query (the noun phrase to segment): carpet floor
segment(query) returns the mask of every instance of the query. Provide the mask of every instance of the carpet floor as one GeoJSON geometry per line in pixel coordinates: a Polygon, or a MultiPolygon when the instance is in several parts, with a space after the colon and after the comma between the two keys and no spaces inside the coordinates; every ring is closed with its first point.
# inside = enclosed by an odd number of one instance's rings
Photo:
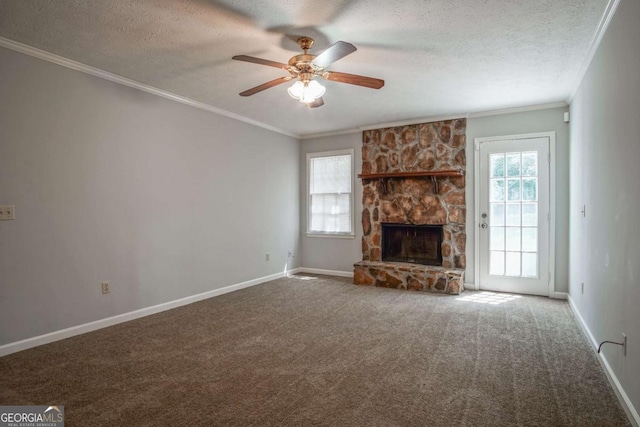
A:
{"type": "Polygon", "coordinates": [[[629,426],[629,422],[593,352],[564,301],[538,297],[471,292],[456,297],[351,285],[350,279],[303,275],[285,278],[0,358],[0,405],[65,405],[66,426],[301,426],[310,425],[349,426],[629,426]]]}

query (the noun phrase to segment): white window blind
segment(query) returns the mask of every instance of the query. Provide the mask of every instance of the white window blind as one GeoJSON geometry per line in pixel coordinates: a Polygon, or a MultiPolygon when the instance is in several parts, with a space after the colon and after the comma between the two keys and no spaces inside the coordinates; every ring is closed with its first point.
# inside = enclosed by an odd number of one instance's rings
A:
{"type": "Polygon", "coordinates": [[[352,234],[352,154],[326,155],[320,155],[309,158],[309,223],[308,232],[313,233],[352,234]]]}

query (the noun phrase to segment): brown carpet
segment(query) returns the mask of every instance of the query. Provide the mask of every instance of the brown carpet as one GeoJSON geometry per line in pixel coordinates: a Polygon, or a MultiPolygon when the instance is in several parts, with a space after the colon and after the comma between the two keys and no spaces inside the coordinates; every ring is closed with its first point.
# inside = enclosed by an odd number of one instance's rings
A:
{"type": "Polygon", "coordinates": [[[585,337],[581,334],[566,302],[537,297],[507,298],[501,293],[493,300],[478,292],[466,292],[462,298],[351,285],[349,279],[299,276],[279,280],[0,358],[0,404],[65,405],[67,426],[212,426],[216,425],[447,426],[625,426],[630,425],[585,337]]]}

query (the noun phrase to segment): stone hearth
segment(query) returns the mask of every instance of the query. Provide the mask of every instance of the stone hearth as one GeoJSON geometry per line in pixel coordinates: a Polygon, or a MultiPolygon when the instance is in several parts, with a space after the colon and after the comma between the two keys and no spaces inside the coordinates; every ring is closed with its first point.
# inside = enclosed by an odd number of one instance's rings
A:
{"type": "Polygon", "coordinates": [[[391,262],[362,261],[354,265],[354,283],[360,285],[371,285],[390,288],[453,294],[460,294],[463,290],[464,270],[422,265],[409,263],[391,262]]]}
{"type": "Polygon", "coordinates": [[[363,180],[363,209],[362,214],[363,236],[362,243],[363,261],[354,265],[354,283],[361,285],[370,285],[403,289],[455,294],[463,292],[466,241],[465,224],[466,209],[465,200],[465,177],[466,161],[465,148],[466,119],[459,119],[400,127],[363,131],[363,160],[362,173],[427,172],[453,170],[461,172],[462,176],[436,177],[436,185],[429,178],[392,178],[363,180]],[[400,262],[382,262],[382,223],[443,226],[443,240],[441,246],[442,266],[433,266],[400,262]]]}

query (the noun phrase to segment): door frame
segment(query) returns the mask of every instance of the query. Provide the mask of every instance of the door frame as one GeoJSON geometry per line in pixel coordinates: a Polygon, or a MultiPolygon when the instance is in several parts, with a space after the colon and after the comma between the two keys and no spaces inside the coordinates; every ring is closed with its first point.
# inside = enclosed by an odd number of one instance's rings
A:
{"type": "Polygon", "coordinates": [[[474,249],[474,286],[475,290],[480,290],[480,159],[479,152],[481,143],[486,143],[509,140],[540,138],[549,138],[549,246],[548,251],[549,261],[548,296],[553,298],[556,297],[555,292],[555,235],[556,213],[556,131],[545,132],[487,137],[474,138],[474,249]]]}

